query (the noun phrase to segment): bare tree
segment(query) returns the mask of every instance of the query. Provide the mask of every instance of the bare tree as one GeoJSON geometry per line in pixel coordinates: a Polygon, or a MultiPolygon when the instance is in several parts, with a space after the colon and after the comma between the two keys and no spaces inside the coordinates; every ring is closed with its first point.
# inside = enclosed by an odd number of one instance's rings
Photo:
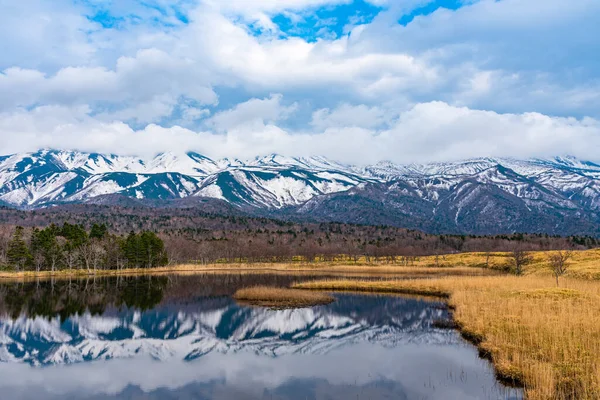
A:
{"type": "Polygon", "coordinates": [[[57,265],[60,260],[61,254],[60,250],[59,248],[55,248],[49,253],[48,258],[50,265],[51,272],[54,273],[57,265]]]}
{"type": "Polygon", "coordinates": [[[94,250],[93,246],[95,246],[91,243],[89,242],[80,246],[79,250],[80,252],[81,258],[84,263],[86,269],[87,269],[88,273],[91,273],[91,269],[92,259],[94,255],[94,250]]]}
{"type": "Polygon", "coordinates": [[[566,251],[559,251],[552,253],[549,257],[549,262],[556,279],[557,288],[559,285],[559,277],[563,275],[567,272],[568,268],[568,261],[572,258],[573,252],[570,250],[566,251]]]}
{"type": "Polygon", "coordinates": [[[42,253],[37,251],[33,257],[33,260],[36,272],[38,272],[39,273],[45,262],[46,261],[42,253]]]}
{"type": "Polygon", "coordinates": [[[51,249],[49,253],[49,260],[52,273],[54,273],[55,270],[60,261],[61,257],[63,257],[63,252],[61,249],[66,245],[66,240],[62,237],[57,238],[55,245],[51,249]]]}
{"type": "Polygon", "coordinates": [[[92,243],[91,248],[90,261],[92,266],[94,270],[95,273],[100,265],[101,266],[103,260],[106,253],[106,250],[98,243],[92,243]]]}
{"type": "Polygon", "coordinates": [[[490,264],[490,259],[492,255],[492,253],[488,251],[488,252],[485,253],[486,261],[485,260],[486,264],[486,268],[489,268],[490,264]]]}
{"type": "Polygon", "coordinates": [[[530,264],[533,260],[533,256],[529,253],[522,249],[515,249],[511,252],[511,256],[515,270],[515,275],[523,275],[523,269],[526,265],[530,264]]]}
{"type": "Polygon", "coordinates": [[[80,253],[79,251],[75,249],[71,250],[72,249],[68,249],[63,252],[63,256],[66,268],[71,270],[75,269],[78,267],[78,263],[80,258],[80,253]]]}

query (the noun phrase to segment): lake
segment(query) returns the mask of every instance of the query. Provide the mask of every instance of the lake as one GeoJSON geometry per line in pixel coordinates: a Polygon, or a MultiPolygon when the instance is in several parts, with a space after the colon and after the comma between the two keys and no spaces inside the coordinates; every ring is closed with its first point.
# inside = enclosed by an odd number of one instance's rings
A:
{"type": "Polygon", "coordinates": [[[262,284],[286,286],[296,281],[317,278],[268,275],[195,275],[6,283],[0,285],[0,399],[277,399],[286,400],[333,399],[522,399],[522,390],[505,387],[497,381],[489,363],[479,358],[477,351],[454,331],[436,328],[435,321],[448,319],[449,315],[443,303],[425,299],[336,293],[336,301],[330,305],[291,310],[275,310],[240,306],[230,297],[238,288],[262,284]]]}

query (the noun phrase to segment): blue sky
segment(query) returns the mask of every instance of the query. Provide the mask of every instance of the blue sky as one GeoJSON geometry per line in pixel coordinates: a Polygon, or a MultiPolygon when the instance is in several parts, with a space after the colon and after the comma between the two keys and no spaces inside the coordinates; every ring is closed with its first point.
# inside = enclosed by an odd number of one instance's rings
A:
{"type": "Polygon", "coordinates": [[[196,150],[213,157],[247,157],[274,152],[291,155],[322,155],[359,164],[385,159],[401,162],[440,160],[485,156],[544,156],[568,153],[597,160],[600,155],[600,45],[600,3],[596,0],[433,0],[58,0],[51,2],[42,0],[0,1],[0,52],[0,153],[58,147],[149,156],[165,150],[196,150]]]}
{"type": "Polygon", "coordinates": [[[109,29],[127,29],[129,24],[154,26],[156,29],[160,29],[190,23],[187,14],[189,7],[194,7],[195,1],[182,1],[164,2],[152,0],[143,1],[133,0],[134,1],[124,0],[124,2],[96,0],[75,0],[74,3],[80,5],[86,10],[85,15],[90,21],[98,23],[104,28],[109,29]]]}
{"type": "MultiPolygon", "coordinates": [[[[281,12],[276,12],[269,16],[277,27],[280,37],[296,36],[312,42],[322,38],[327,39],[338,38],[343,35],[347,35],[351,26],[371,23],[378,14],[390,8],[386,2],[374,3],[363,0],[334,2],[329,5],[308,7],[304,9],[289,11],[285,9],[281,12]]],[[[126,28],[128,24],[149,24],[161,28],[173,28],[180,24],[189,24],[188,11],[197,3],[192,0],[168,3],[152,0],[131,2],[128,6],[115,9],[113,1],[98,1],[80,0],[75,3],[82,5],[88,9],[87,17],[92,21],[101,24],[103,28],[116,29],[126,28]]],[[[463,0],[435,0],[431,1],[416,2],[399,14],[398,23],[405,26],[411,22],[417,17],[430,15],[440,8],[455,10],[463,6],[463,0]]],[[[250,21],[248,25],[257,37],[266,31],[261,26],[250,21]]]]}

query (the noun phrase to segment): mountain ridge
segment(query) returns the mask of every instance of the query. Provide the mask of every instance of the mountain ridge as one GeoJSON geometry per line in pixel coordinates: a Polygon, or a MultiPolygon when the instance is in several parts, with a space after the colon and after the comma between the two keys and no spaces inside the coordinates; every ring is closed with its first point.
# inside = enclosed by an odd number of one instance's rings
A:
{"type": "Polygon", "coordinates": [[[99,203],[110,205],[113,199],[139,201],[141,205],[190,198],[207,198],[219,200],[250,213],[287,218],[310,218],[318,220],[373,224],[386,224],[427,230],[482,234],[520,231],[559,234],[575,233],[598,234],[600,225],[600,165],[570,156],[526,159],[481,157],[460,161],[417,164],[397,164],[387,161],[365,166],[356,166],[335,162],[323,157],[289,157],[273,154],[248,160],[228,159],[213,160],[198,153],[190,152],[184,154],[162,153],[147,161],[138,157],[55,150],[42,150],[0,157],[0,203],[23,209],[34,209],[69,203],[99,203]]]}

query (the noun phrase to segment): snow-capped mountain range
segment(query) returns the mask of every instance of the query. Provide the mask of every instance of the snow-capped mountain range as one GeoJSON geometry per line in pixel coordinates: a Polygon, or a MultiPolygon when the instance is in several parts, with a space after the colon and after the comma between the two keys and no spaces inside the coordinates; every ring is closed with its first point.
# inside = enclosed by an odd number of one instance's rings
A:
{"type": "Polygon", "coordinates": [[[0,157],[0,200],[13,206],[33,208],[64,202],[84,202],[99,196],[117,194],[139,199],[174,199],[192,196],[218,198],[235,204],[271,208],[277,208],[300,204],[318,195],[343,191],[369,180],[368,174],[356,171],[351,167],[329,161],[323,158],[290,158],[273,155],[246,161],[226,159],[214,161],[197,153],[178,155],[164,152],[148,162],[140,158],[75,152],[44,150],[34,153],[29,153],[0,157]]]}
{"type": "Polygon", "coordinates": [[[212,160],[197,153],[177,154],[163,153],[150,160],[133,157],[65,151],[44,150],[33,153],[26,153],[0,157],[0,202],[10,206],[30,209],[65,203],[91,203],[116,195],[141,201],[165,201],[186,198],[215,198],[250,212],[258,210],[276,215],[309,216],[316,219],[375,224],[386,224],[437,231],[484,233],[521,231],[569,234],[598,232],[600,201],[600,165],[570,157],[520,160],[505,158],[483,158],[454,162],[404,165],[384,162],[364,167],[343,164],[320,157],[296,158],[273,155],[247,160],[230,159],[212,160]]]}

